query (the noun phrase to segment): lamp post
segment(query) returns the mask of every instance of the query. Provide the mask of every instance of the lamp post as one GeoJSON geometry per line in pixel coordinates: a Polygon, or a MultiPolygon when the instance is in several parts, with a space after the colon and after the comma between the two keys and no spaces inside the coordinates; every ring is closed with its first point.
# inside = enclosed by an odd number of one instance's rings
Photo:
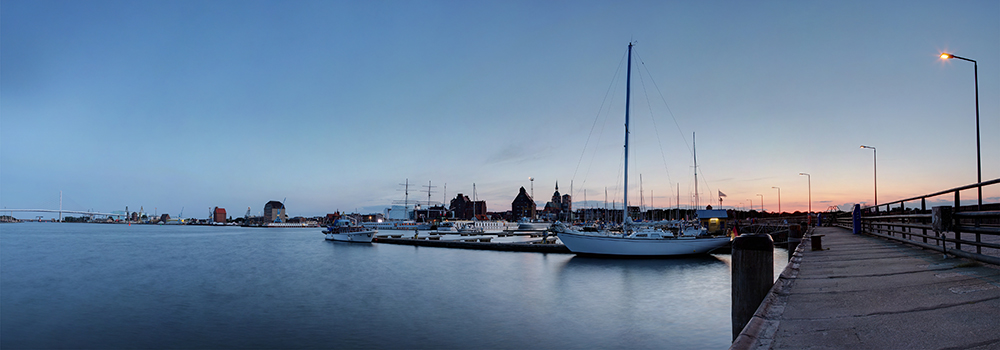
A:
{"type": "MultiPolygon", "coordinates": [[[[532,207],[532,212],[534,213],[537,208],[537,205],[534,200],[533,193],[533,183],[534,179],[533,177],[529,177],[531,195],[532,207]]],[[[531,219],[533,220],[536,219],[534,214],[533,214],[531,219]]]]}
{"type": "Polygon", "coordinates": [[[780,187],[772,187],[773,189],[777,189],[778,195],[778,202],[779,208],[778,212],[779,216],[781,214],[780,199],[780,187]]]}
{"type": "Polygon", "coordinates": [[[875,147],[871,146],[861,145],[860,148],[863,149],[873,149],[873,157],[874,179],[874,201],[877,212],[878,203],[877,200],[877,151],[875,147]]]}
{"type": "Polygon", "coordinates": [[[943,59],[949,59],[956,58],[974,63],[975,100],[976,104],[976,130],[977,152],[977,177],[978,199],[978,206],[977,210],[982,210],[982,189],[981,185],[982,181],[981,174],[981,162],[980,139],[979,116],[978,82],[978,63],[974,60],[958,56],[948,53],[943,53],[939,56],[943,59]]]}
{"type": "Polygon", "coordinates": [[[757,194],[757,196],[760,196],[761,200],[761,211],[762,213],[765,212],[764,208],[763,199],[763,195],[761,194],[757,194]]]}
{"type": "Polygon", "coordinates": [[[811,175],[807,173],[801,172],[799,174],[801,177],[802,175],[807,176],[808,180],[808,198],[809,202],[808,204],[807,225],[811,227],[811,175]]]}

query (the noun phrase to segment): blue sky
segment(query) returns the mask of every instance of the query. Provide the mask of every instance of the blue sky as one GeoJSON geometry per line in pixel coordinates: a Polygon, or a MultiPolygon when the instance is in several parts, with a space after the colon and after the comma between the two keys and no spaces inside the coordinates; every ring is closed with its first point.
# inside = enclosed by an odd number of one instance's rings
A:
{"type": "MultiPolygon", "coordinates": [[[[696,131],[702,203],[725,191],[725,206],[759,206],[762,193],[766,210],[775,211],[779,186],[783,211],[806,209],[808,180],[798,172],[812,173],[813,210],[846,203],[872,202],[872,153],[857,147],[864,143],[877,147],[880,203],[973,183],[976,178],[974,69],[970,62],[938,59],[943,51],[978,60],[983,179],[1000,178],[1000,2],[996,1],[762,1],[756,2],[706,1],[573,2],[445,1],[5,1],[0,4],[0,207],[57,209],[61,190],[65,209],[109,211],[129,208],[207,217],[209,207],[226,207],[235,216],[259,212],[267,201],[286,199],[289,215],[320,215],[337,210],[369,212],[403,198],[400,182],[415,184],[409,197],[426,200],[420,186],[432,182],[434,202],[476,189],[491,211],[507,211],[519,188],[534,182],[536,200],[544,204],[557,180],[564,194],[572,187],[575,200],[603,201],[604,188],[620,201],[624,83],[615,80],[630,39],[642,63],[633,67],[630,203],[638,204],[638,173],[643,175],[644,202],[660,207],[675,205],[679,185],[682,205],[693,202],[691,133],[696,131]]],[[[1000,202],[1000,190],[987,188],[986,196],[1000,202]]]]}

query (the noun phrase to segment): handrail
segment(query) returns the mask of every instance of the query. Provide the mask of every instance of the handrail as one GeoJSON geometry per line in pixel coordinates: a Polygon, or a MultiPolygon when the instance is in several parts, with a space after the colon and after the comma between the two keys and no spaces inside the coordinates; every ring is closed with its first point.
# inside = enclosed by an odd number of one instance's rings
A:
{"type": "MultiPolygon", "coordinates": [[[[1000,247],[1000,212],[996,203],[983,203],[984,206],[961,205],[959,192],[984,186],[1000,184],[1000,178],[983,182],[957,187],[947,190],[862,208],[860,232],[926,248],[938,250],[944,253],[993,264],[1000,264],[1000,255],[997,251],[1000,247]],[[927,198],[950,194],[954,193],[955,201],[949,205],[926,207],[927,198]],[[906,202],[919,201],[919,208],[906,208],[906,202]],[[888,210],[880,211],[878,207],[883,207],[888,210]]],[[[854,223],[850,217],[836,217],[832,224],[853,230],[854,223]]]]}
{"type": "Polygon", "coordinates": [[[959,212],[952,214],[956,216],[967,217],[974,217],[981,216],[985,217],[996,216],[1000,216],[1000,211],[978,211],[974,212],[959,212]]]}
{"type": "MultiPolygon", "coordinates": [[[[921,199],[933,197],[945,194],[968,189],[1000,183],[1000,178],[995,179],[979,183],[967,185],[951,189],[941,191],[934,193],[891,202],[879,204],[878,207],[921,199]]],[[[862,208],[862,209],[866,209],[876,207],[875,205],[862,208]]]]}

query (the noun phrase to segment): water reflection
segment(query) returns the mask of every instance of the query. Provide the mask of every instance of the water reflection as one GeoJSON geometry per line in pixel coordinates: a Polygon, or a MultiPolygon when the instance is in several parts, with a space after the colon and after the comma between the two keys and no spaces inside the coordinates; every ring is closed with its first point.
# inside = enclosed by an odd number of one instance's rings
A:
{"type": "Polygon", "coordinates": [[[130,227],[122,225],[20,225],[3,227],[0,249],[0,302],[3,306],[0,348],[119,348],[128,347],[191,348],[204,347],[239,348],[642,348],[716,349],[728,346],[730,340],[728,255],[661,259],[603,259],[565,254],[519,253],[325,241],[318,230],[211,227],[130,227]],[[371,335],[375,326],[381,335],[371,335]]]}
{"type": "Polygon", "coordinates": [[[653,258],[647,259],[614,259],[576,255],[564,263],[563,270],[570,269],[605,269],[609,268],[632,269],[669,269],[679,267],[686,267],[707,265],[714,264],[726,264],[721,259],[713,255],[708,255],[684,257],[660,259],[653,258]]]}
{"type": "MultiPolygon", "coordinates": [[[[624,342],[640,347],[696,348],[725,345],[721,342],[713,345],[698,343],[698,339],[722,339],[729,324],[730,303],[729,284],[729,269],[725,261],[714,255],[666,259],[611,259],[577,256],[567,260],[559,269],[555,288],[561,297],[559,308],[573,315],[584,315],[591,320],[589,327],[599,326],[595,329],[582,330],[578,336],[584,339],[592,337],[589,333],[618,337],[624,342]]],[[[600,344],[601,339],[590,339],[600,344]]]]}

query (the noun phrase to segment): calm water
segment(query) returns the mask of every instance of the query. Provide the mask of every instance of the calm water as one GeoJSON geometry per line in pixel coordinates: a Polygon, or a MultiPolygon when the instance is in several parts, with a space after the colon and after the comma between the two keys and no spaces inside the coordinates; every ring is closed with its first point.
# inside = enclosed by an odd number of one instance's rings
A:
{"type": "MultiPolygon", "coordinates": [[[[318,229],[272,229],[220,227],[28,223],[0,225],[0,348],[580,348],[641,348],[724,349],[731,341],[729,254],[698,258],[646,260],[611,260],[576,257],[572,255],[478,251],[379,244],[355,244],[324,241],[318,229]]],[[[786,260],[784,250],[775,250],[778,264],[786,260]]]]}

